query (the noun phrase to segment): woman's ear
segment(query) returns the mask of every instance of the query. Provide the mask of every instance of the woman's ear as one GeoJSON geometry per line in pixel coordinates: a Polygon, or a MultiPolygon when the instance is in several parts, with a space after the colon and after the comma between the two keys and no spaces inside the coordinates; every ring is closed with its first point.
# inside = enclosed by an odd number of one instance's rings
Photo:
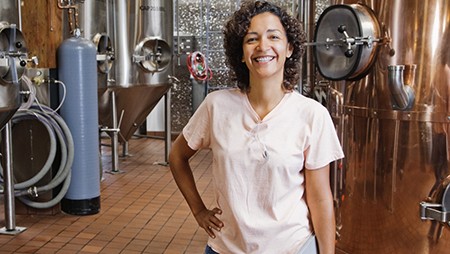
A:
{"type": "Polygon", "coordinates": [[[287,58],[290,58],[292,56],[293,52],[294,49],[292,44],[290,43],[288,44],[287,55],[286,53],[287,58]]]}

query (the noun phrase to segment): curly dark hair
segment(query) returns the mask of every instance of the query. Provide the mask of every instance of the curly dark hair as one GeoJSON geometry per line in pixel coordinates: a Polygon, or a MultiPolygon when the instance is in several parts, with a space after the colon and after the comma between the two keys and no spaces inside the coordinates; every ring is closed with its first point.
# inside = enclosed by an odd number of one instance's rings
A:
{"type": "Polygon", "coordinates": [[[224,37],[224,44],[226,60],[228,65],[235,75],[235,79],[238,83],[240,90],[244,92],[249,92],[250,88],[249,79],[249,70],[244,62],[242,62],[243,52],[243,40],[249,28],[251,20],[254,16],[262,13],[269,12],[279,17],[281,23],[285,29],[288,41],[293,47],[293,54],[286,61],[284,67],[284,78],[283,85],[286,90],[293,90],[298,81],[299,77],[298,70],[300,59],[304,52],[304,47],[302,44],[305,40],[305,34],[299,21],[287,13],[287,11],[272,3],[264,1],[244,1],[240,9],[235,12],[225,24],[223,31],[224,37]]]}

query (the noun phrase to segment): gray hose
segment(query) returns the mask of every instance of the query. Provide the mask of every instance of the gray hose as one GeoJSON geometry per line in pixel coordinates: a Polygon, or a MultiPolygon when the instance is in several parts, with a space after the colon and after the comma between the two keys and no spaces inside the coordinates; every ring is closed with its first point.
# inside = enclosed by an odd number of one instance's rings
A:
{"type": "Polygon", "coordinates": [[[58,138],[61,152],[61,161],[60,166],[56,174],[48,184],[40,187],[31,186],[41,179],[48,171],[47,166],[50,168],[55,156],[52,151],[56,149],[56,141],[51,142],[49,157],[47,161],[40,172],[30,179],[24,182],[13,185],[16,190],[15,195],[17,197],[25,204],[31,207],[38,208],[49,208],[58,204],[65,195],[70,185],[71,173],[71,167],[73,163],[74,155],[74,145],[72,136],[70,130],[67,125],[61,117],[49,108],[44,106],[32,106],[30,109],[18,112],[13,118],[13,122],[18,121],[23,119],[36,118],[46,127],[49,132],[49,136],[55,140],[55,133],[58,138]],[[46,202],[36,202],[25,196],[31,194],[36,196],[40,193],[49,191],[60,185],[62,182],[63,184],[58,194],[50,200],[46,202]],[[50,160],[49,166],[47,165],[50,160]]]}
{"type": "Polygon", "coordinates": [[[34,112],[34,110],[30,109],[25,111],[19,111],[13,116],[12,121],[13,124],[20,121],[35,118],[39,120],[46,128],[50,138],[50,150],[49,155],[44,165],[40,171],[36,175],[29,179],[23,182],[14,184],[14,189],[24,189],[34,185],[46,175],[50,169],[55,158],[56,152],[56,142],[55,135],[53,131],[53,126],[47,117],[43,116],[38,112],[34,112]]]}
{"type": "Polygon", "coordinates": [[[74,145],[72,136],[70,130],[62,118],[58,115],[54,113],[53,118],[57,124],[55,130],[57,134],[60,138],[61,154],[61,161],[60,166],[56,174],[51,182],[47,185],[37,188],[37,192],[44,191],[48,191],[56,187],[63,182],[63,180],[70,175],[72,165],[74,157],[74,145]]]}

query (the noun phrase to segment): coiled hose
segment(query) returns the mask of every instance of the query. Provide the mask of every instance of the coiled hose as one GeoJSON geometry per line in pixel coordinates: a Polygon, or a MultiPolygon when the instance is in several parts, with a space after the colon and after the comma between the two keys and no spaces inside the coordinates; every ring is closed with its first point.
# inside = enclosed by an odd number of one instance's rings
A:
{"type": "Polygon", "coordinates": [[[45,106],[32,104],[29,109],[21,110],[17,111],[11,120],[13,124],[23,120],[36,119],[46,127],[50,138],[50,151],[46,162],[41,170],[33,177],[23,182],[14,184],[15,196],[21,200],[25,204],[31,207],[38,208],[49,208],[54,206],[60,202],[65,195],[70,185],[71,173],[71,167],[73,163],[74,155],[74,145],[71,133],[67,125],[62,118],[51,109],[45,106]],[[60,144],[61,160],[60,165],[57,172],[51,181],[46,185],[38,187],[34,185],[48,173],[55,158],[57,145],[56,138],[60,144]],[[37,202],[26,196],[30,195],[36,198],[40,193],[49,191],[60,185],[62,182],[63,184],[58,194],[50,200],[45,202],[37,202]]]}
{"type": "Polygon", "coordinates": [[[194,52],[190,53],[187,58],[187,66],[190,73],[193,78],[197,80],[208,80],[212,79],[213,75],[213,71],[209,68],[207,63],[206,58],[201,52],[197,51],[194,52]]]}

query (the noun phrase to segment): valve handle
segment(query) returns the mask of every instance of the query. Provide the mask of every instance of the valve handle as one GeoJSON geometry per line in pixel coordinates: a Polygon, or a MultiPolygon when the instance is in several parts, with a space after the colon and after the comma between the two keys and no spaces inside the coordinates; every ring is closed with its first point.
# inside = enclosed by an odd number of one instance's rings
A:
{"type": "Polygon", "coordinates": [[[339,25],[338,27],[338,31],[339,33],[343,33],[347,31],[346,26],[344,25],[339,25]]]}
{"type": "Polygon", "coordinates": [[[350,58],[354,56],[354,51],[351,49],[347,49],[344,54],[346,54],[344,55],[348,58],[350,58]]]}
{"type": "Polygon", "coordinates": [[[344,53],[344,55],[348,58],[350,58],[354,56],[354,52],[352,48],[351,49],[352,44],[349,39],[350,39],[349,35],[347,34],[347,30],[346,26],[341,24],[341,25],[338,26],[338,32],[344,34],[345,38],[344,40],[347,45],[347,49],[344,53]]]}

